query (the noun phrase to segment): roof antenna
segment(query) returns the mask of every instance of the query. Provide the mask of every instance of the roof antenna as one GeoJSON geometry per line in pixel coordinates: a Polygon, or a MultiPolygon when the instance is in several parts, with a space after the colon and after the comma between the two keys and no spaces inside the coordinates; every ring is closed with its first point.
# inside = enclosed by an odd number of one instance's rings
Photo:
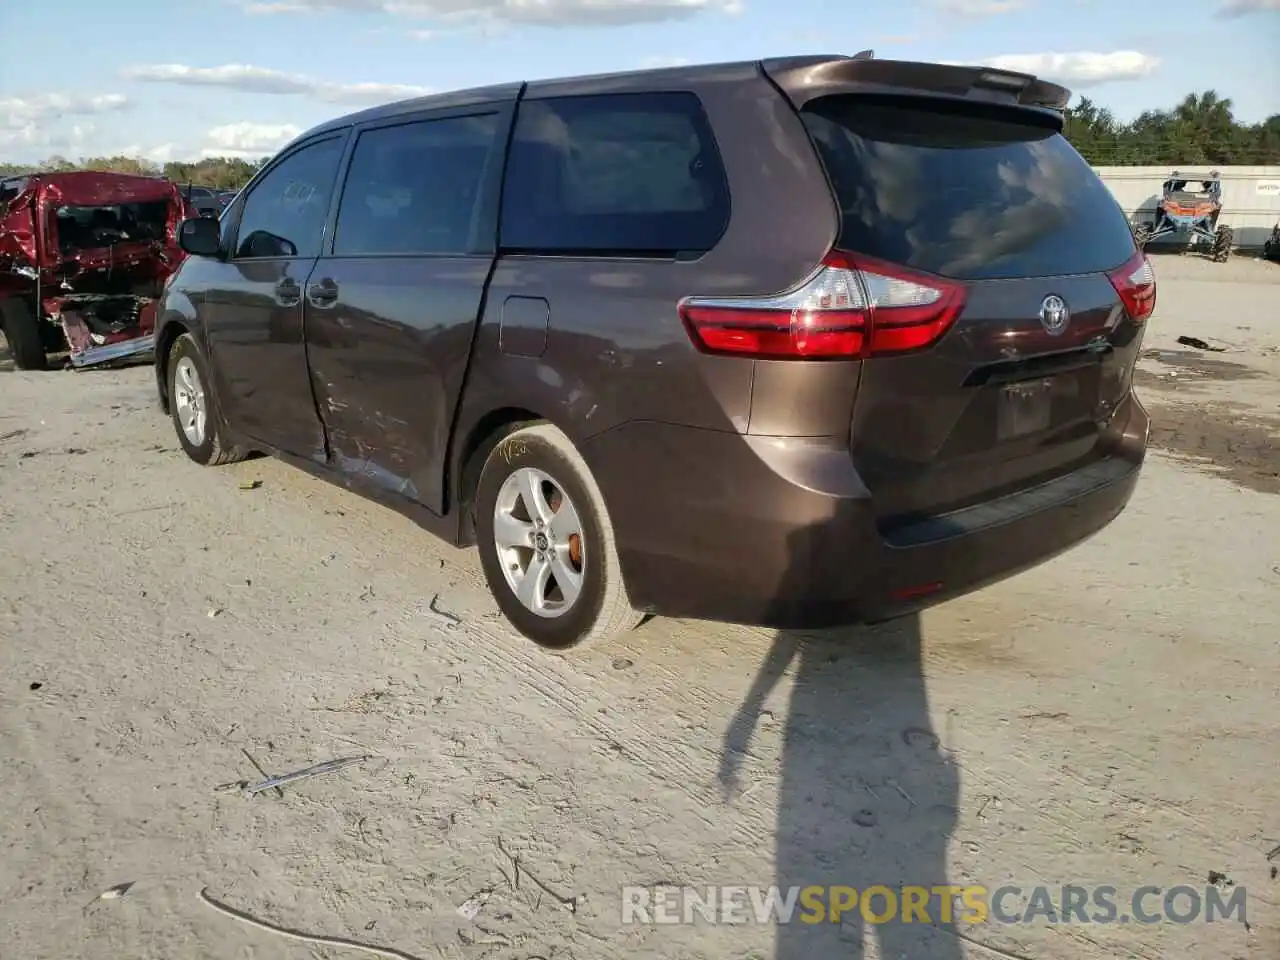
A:
{"type": "Polygon", "coordinates": [[[875,58],[874,50],[870,49],[865,49],[853,55],[852,59],[856,61],[863,60],[871,60],[875,58]]]}

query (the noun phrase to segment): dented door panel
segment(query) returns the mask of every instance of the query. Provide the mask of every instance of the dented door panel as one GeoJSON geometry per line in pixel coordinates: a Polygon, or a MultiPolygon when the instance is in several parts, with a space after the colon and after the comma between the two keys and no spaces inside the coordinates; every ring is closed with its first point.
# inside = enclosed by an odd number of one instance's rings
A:
{"type": "Polygon", "coordinates": [[[217,265],[220,276],[204,302],[205,330],[219,375],[219,397],[225,415],[239,433],[289,453],[324,460],[324,437],[313,403],[307,369],[303,333],[302,290],[315,260],[249,260],[217,265]]]}
{"type": "Polygon", "coordinates": [[[319,261],[308,289],[306,328],[313,389],[327,431],[334,466],[439,512],[442,508],[443,458],[471,347],[479,305],[490,266],[489,256],[446,258],[332,258],[319,261]],[[329,288],[337,295],[332,304],[316,305],[311,294],[329,288]]]}
{"type": "Polygon", "coordinates": [[[304,297],[307,352],[316,406],[327,433],[332,465],[346,475],[442,514],[445,510],[445,462],[483,298],[493,264],[502,160],[514,110],[512,100],[414,114],[357,130],[350,152],[331,240],[312,273],[304,297]]]}

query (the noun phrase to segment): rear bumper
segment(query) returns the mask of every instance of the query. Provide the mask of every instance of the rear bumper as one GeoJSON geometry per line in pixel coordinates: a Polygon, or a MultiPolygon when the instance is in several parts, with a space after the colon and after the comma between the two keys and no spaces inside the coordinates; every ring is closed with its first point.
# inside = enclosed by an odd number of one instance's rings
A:
{"type": "Polygon", "coordinates": [[[657,424],[630,424],[594,440],[583,449],[609,502],[625,579],[633,602],[642,609],[662,615],[795,628],[840,625],[889,619],[962,595],[1041,563],[1101,530],[1124,509],[1137,483],[1147,444],[1148,416],[1132,395],[1118,410],[1106,437],[1106,456],[1068,475],[979,505],[884,531],[877,526],[869,493],[858,476],[846,448],[834,440],[754,437],[657,424]]]}
{"type": "Polygon", "coordinates": [[[150,356],[154,349],[154,335],[146,334],[132,339],[90,347],[79,352],[73,352],[68,356],[72,367],[84,367],[136,357],[150,356]]]}
{"type": "MultiPolygon", "coordinates": [[[[131,295],[117,297],[98,296],[91,302],[99,304],[120,300],[137,305],[136,323],[119,332],[103,337],[95,336],[85,315],[85,306],[67,299],[58,302],[56,316],[61,326],[64,338],[70,349],[69,361],[73,367],[79,368],[150,356],[155,348],[154,325],[156,305],[154,300],[131,295]]],[[[86,309],[95,309],[91,304],[86,309]]]]}

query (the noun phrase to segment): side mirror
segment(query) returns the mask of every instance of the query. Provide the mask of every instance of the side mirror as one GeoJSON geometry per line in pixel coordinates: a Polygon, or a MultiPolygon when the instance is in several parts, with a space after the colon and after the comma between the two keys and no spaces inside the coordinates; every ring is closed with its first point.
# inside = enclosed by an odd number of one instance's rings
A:
{"type": "Polygon", "coordinates": [[[248,256],[256,258],[270,258],[293,257],[297,255],[297,249],[295,244],[286,238],[261,230],[250,232],[239,249],[243,252],[247,251],[248,256]]]}
{"type": "Polygon", "coordinates": [[[218,219],[197,216],[182,221],[179,226],[178,241],[181,248],[188,254],[205,257],[221,257],[221,239],[218,219]]]}

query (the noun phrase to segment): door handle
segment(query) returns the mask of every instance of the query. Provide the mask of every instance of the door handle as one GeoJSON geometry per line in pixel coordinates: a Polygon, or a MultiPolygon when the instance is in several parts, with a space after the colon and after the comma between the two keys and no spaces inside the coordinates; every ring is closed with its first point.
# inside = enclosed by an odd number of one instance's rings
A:
{"type": "Polygon", "coordinates": [[[286,277],[277,282],[275,289],[277,302],[286,306],[295,304],[301,299],[301,289],[294,278],[286,277]]]}
{"type": "Polygon", "coordinates": [[[331,278],[325,278],[309,285],[307,294],[309,302],[318,307],[330,306],[337,301],[339,292],[338,285],[331,278]]]}

